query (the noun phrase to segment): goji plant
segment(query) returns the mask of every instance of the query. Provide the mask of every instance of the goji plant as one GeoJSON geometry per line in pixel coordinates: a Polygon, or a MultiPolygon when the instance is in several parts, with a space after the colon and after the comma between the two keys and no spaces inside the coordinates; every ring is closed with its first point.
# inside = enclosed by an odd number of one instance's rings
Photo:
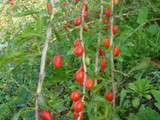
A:
{"type": "Polygon", "coordinates": [[[43,0],[39,1],[33,0],[1,0],[0,5],[1,16],[0,19],[0,63],[0,120],[6,120],[10,119],[17,120],[160,120],[160,74],[159,70],[160,66],[159,44],[160,34],[159,1],[143,0],[52,0],[43,0]]]}

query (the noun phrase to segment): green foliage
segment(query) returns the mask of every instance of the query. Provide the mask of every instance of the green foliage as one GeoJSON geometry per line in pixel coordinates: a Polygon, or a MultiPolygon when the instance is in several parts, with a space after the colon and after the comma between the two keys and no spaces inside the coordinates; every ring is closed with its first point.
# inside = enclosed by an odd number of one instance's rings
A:
{"type": "Polygon", "coordinates": [[[142,109],[141,107],[138,113],[134,115],[135,114],[130,114],[129,118],[127,119],[130,120],[160,120],[160,115],[151,109],[150,108],[146,108],[142,107],[142,109]]]}

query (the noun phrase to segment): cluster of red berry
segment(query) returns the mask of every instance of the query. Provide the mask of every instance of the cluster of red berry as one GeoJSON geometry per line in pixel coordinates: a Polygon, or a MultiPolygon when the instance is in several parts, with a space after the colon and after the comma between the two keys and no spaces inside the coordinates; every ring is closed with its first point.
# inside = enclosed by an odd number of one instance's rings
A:
{"type": "MultiPolygon", "coordinates": [[[[77,16],[72,22],[72,20],[68,22],[66,21],[64,21],[63,26],[66,30],[67,26],[68,28],[72,28],[74,23],[75,28],[76,27],[80,26],[82,21],[81,20],[81,16],[77,16]]],[[[84,20],[87,20],[88,18],[88,4],[85,4],[84,18],[84,20]]],[[[64,2],[62,6],[64,9],[64,7],[68,7],[70,4],[68,2],[64,2]]],[[[88,32],[90,28],[90,27],[87,28],[83,26],[83,30],[84,32],[88,32]]],[[[75,0],[76,3],[80,2],[80,0],[75,0]]]]}
{"type": "MultiPolygon", "coordinates": [[[[73,91],[70,96],[71,101],[75,104],[73,105],[74,113],[74,120],[76,120],[79,118],[81,119],[79,120],[83,120],[84,118],[83,112],[84,104],[81,98],[82,96],[81,92],[79,91],[73,91]]],[[[80,58],[83,56],[84,52],[84,46],[82,45],[82,41],[79,39],[75,39],[73,43],[73,53],[76,57],[80,58]]],[[[75,80],[80,86],[84,87],[83,85],[84,81],[85,73],[83,66],[83,64],[75,74],[75,80]]],[[[105,52],[102,48],[100,49],[99,50],[99,56],[103,57],[100,63],[101,71],[103,73],[105,73],[106,65],[107,65],[107,61],[105,57],[105,52]]],[[[56,69],[60,69],[62,66],[62,56],[60,55],[55,55],[53,59],[53,64],[55,68],[56,69]]],[[[42,110],[41,115],[42,120],[53,120],[53,117],[51,113],[47,111],[43,111],[42,110]]],[[[94,85],[94,84],[93,80],[89,79],[87,79],[85,84],[85,88],[89,91],[93,89],[94,85]]],[[[109,23],[108,21],[112,15],[111,16],[111,12],[110,7],[108,7],[107,6],[105,15],[108,18],[103,20],[103,24],[107,24],[109,23]]],[[[103,42],[103,47],[106,49],[108,49],[112,47],[110,43],[110,38],[107,37],[103,42]]],[[[121,53],[121,50],[117,47],[113,47],[115,48],[112,48],[114,58],[118,57],[121,53]]],[[[105,94],[105,99],[112,104],[113,96],[112,92],[109,92],[105,94]]],[[[81,25],[82,23],[81,16],[79,16],[74,19],[74,25],[77,27],[81,25]]],[[[113,36],[115,36],[117,35],[119,30],[117,25],[114,25],[112,29],[113,36]]],[[[89,19],[88,18],[88,4],[85,4],[84,19],[85,20],[89,19]]],[[[69,21],[68,25],[67,22],[64,22],[64,28],[72,28],[72,21],[69,21]]],[[[48,7],[49,15],[53,14],[52,13],[52,4],[50,3],[49,2],[48,7]]],[[[117,5],[119,1],[117,0],[113,0],[114,5],[117,5]]],[[[64,3],[63,6],[68,6],[67,2],[64,3]]],[[[75,0],[75,2],[79,2],[81,0],[75,0]]]]}
{"type": "MultiPolygon", "coordinates": [[[[74,108],[74,120],[77,120],[78,118],[78,117],[82,120],[84,119],[83,112],[84,104],[82,100],[81,99],[81,93],[79,91],[76,91],[72,92],[70,97],[72,102],[76,102],[74,104],[73,110],[74,108]]],[[[75,79],[76,81],[79,85],[84,87],[88,89],[86,90],[90,90],[89,91],[93,89],[94,85],[94,84],[93,80],[89,79],[86,80],[85,85],[86,86],[83,86],[85,77],[85,72],[83,66],[75,73],[75,79]]],[[[76,39],[73,44],[74,50],[74,55],[77,57],[82,57],[84,53],[84,49],[82,43],[82,41],[78,39],[76,39]]],[[[75,26],[78,26],[82,24],[81,19],[81,17],[79,16],[75,18],[74,22],[75,26]]],[[[84,20],[88,19],[88,4],[85,4],[84,19],[84,20]]],[[[84,29],[83,30],[84,32],[84,29]]]]}
{"type": "MultiPolygon", "coordinates": [[[[100,63],[101,71],[102,73],[106,73],[105,72],[107,61],[105,58],[105,51],[103,49],[99,49],[99,56],[103,57],[100,63]]],[[[110,25],[108,21],[109,19],[110,21],[111,13],[110,7],[109,5],[106,9],[105,16],[106,14],[107,19],[105,19],[103,20],[103,24],[108,25],[106,30],[110,29],[110,25]]],[[[112,46],[111,45],[110,38],[107,37],[103,42],[103,45],[105,49],[109,49],[110,47],[114,47],[112,46]]],[[[113,52],[113,57],[115,58],[120,56],[121,52],[121,50],[117,47],[112,48],[111,49],[113,52]]],[[[112,92],[109,92],[105,94],[105,97],[107,101],[112,102],[113,96],[112,92]]],[[[113,37],[117,35],[119,31],[118,27],[117,25],[113,25],[112,31],[113,37]]],[[[119,2],[119,0],[113,0],[113,5],[117,5],[119,2]]]]}

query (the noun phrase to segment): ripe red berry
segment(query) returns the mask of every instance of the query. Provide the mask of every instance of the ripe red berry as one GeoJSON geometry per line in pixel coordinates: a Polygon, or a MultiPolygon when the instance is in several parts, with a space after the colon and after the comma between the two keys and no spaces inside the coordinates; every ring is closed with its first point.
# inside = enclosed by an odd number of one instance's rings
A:
{"type": "Polygon", "coordinates": [[[106,19],[104,19],[103,22],[103,24],[107,25],[108,24],[108,20],[106,19]]]}
{"type": "Polygon", "coordinates": [[[109,19],[111,15],[111,13],[109,6],[106,10],[106,15],[109,19]]]}
{"type": "Polygon", "coordinates": [[[84,51],[82,46],[80,46],[75,48],[74,49],[74,55],[77,57],[82,57],[84,51]]]}
{"type": "Polygon", "coordinates": [[[76,17],[74,21],[75,26],[79,26],[81,23],[81,17],[79,16],[80,17],[76,17]]]}
{"type": "Polygon", "coordinates": [[[104,73],[105,71],[107,62],[106,59],[103,59],[100,64],[101,64],[101,72],[104,73]]]}
{"type": "Polygon", "coordinates": [[[83,30],[84,32],[88,32],[89,30],[89,28],[85,28],[83,25],[83,30]]]}
{"type": "Polygon", "coordinates": [[[72,102],[75,102],[79,100],[81,96],[81,93],[79,91],[75,91],[73,92],[72,92],[70,97],[72,102]]]}
{"type": "Polygon", "coordinates": [[[85,86],[86,84],[86,88],[89,90],[93,89],[94,85],[94,82],[91,80],[87,80],[85,86]]]}
{"type": "Polygon", "coordinates": [[[75,77],[76,82],[77,82],[81,85],[83,85],[84,77],[84,71],[82,70],[80,70],[76,72],[75,77]]]}
{"type": "Polygon", "coordinates": [[[114,36],[115,35],[117,34],[119,30],[117,25],[114,25],[112,31],[114,36]]]}
{"type": "Polygon", "coordinates": [[[121,52],[121,51],[118,47],[114,47],[116,48],[113,48],[113,53],[114,57],[116,57],[120,56],[121,52]]]}
{"type": "Polygon", "coordinates": [[[41,120],[54,120],[52,115],[53,114],[47,111],[42,111],[40,114],[41,120]]]}
{"type": "Polygon", "coordinates": [[[107,101],[112,102],[113,98],[113,93],[111,92],[107,93],[106,93],[105,97],[107,101]]]}
{"type": "Polygon", "coordinates": [[[72,21],[69,21],[68,26],[70,28],[72,28],[72,21]]]}
{"type": "Polygon", "coordinates": [[[82,111],[84,107],[84,105],[82,101],[80,101],[82,100],[78,101],[75,103],[73,109],[74,107],[74,112],[78,113],[82,111]]]}
{"type": "Polygon", "coordinates": [[[60,55],[55,55],[53,59],[53,63],[55,68],[57,69],[61,68],[62,64],[62,56],[60,55]]]}
{"type": "Polygon", "coordinates": [[[63,2],[62,4],[62,8],[68,7],[70,4],[69,2],[63,2]]]}
{"type": "Polygon", "coordinates": [[[53,8],[52,3],[48,3],[47,6],[48,10],[48,14],[51,15],[52,15],[53,8]]]}
{"type": "Polygon", "coordinates": [[[80,2],[80,0],[75,0],[76,3],[80,2]]]}
{"type": "Polygon", "coordinates": [[[14,5],[15,0],[9,0],[10,5],[14,5]]]}
{"type": "Polygon", "coordinates": [[[104,46],[105,48],[109,48],[110,46],[110,39],[108,38],[107,37],[104,41],[104,46]]]}
{"type": "Polygon", "coordinates": [[[88,18],[88,11],[85,11],[84,14],[84,20],[87,20],[88,18]]]}
{"type": "Polygon", "coordinates": [[[81,41],[79,39],[75,39],[73,45],[74,48],[80,47],[81,45],[81,41]]]}
{"type": "Polygon", "coordinates": [[[88,4],[85,4],[85,11],[88,11],[88,4]]]}
{"type": "Polygon", "coordinates": [[[78,117],[80,117],[80,120],[84,120],[83,112],[80,113],[74,112],[74,120],[78,120],[78,117]]]}
{"type": "Polygon", "coordinates": [[[99,49],[99,56],[105,56],[105,51],[101,49],[99,49]]]}

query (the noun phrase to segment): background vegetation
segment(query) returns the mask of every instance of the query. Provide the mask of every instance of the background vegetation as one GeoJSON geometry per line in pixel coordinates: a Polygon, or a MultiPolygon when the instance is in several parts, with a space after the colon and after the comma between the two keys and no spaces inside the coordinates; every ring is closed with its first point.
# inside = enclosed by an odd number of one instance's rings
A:
{"type": "MultiPolygon", "coordinates": [[[[160,120],[160,37],[160,0],[121,0],[119,5],[115,9],[115,13],[117,17],[116,22],[119,26],[120,31],[114,42],[122,49],[122,54],[120,58],[116,59],[116,81],[118,88],[116,106],[116,116],[117,120],[160,120]]],[[[46,0],[41,0],[37,1],[33,0],[16,0],[13,12],[13,16],[10,15],[10,5],[6,0],[2,0],[0,3],[1,18],[0,16],[0,95],[0,120],[16,120],[21,119],[26,120],[30,120],[34,119],[34,111],[35,95],[38,78],[41,53],[46,34],[46,30],[49,19],[47,11],[46,0]]],[[[52,22],[53,32],[53,39],[50,41],[46,69],[46,76],[43,88],[43,95],[41,98],[41,109],[47,109],[53,112],[54,116],[58,120],[69,120],[73,119],[73,113],[72,108],[66,115],[65,113],[71,106],[69,95],[72,91],[80,88],[74,81],[74,74],[80,65],[81,61],[73,56],[72,49],[73,41],[79,34],[79,29],[74,27],[66,30],[63,27],[63,22],[73,20],[76,16],[80,14],[78,7],[81,4],[75,4],[70,0],[71,7],[67,8],[62,7],[64,0],[60,0],[60,2],[56,4],[57,12],[52,22]],[[56,54],[62,54],[63,58],[63,68],[59,70],[54,70],[52,62],[53,56],[56,54]],[[66,37],[70,33],[70,38],[66,37]]],[[[104,120],[111,117],[111,105],[104,98],[104,91],[108,91],[111,90],[111,85],[106,84],[109,79],[108,73],[109,71],[109,66],[105,75],[100,74],[97,76],[94,75],[95,56],[97,40],[97,34],[99,30],[98,25],[99,27],[98,17],[100,9],[100,2],[97,0],[89,0],[89,17],[88,24],[92,22],[90,31],[85,33],[84,34],[86,48],[88,73],[92,79],[96,78],[101,80],[101,84],[97,85],[91,93],[87,105],[85,108],[85,115],[88,120],[104,120]],[[96,101],[97,105],[97,113],[93,114],[93,105],[96,101]]],[[[106,38],[106,32],[103,32],[103,38],[106,38]]],[[[109,60],[109,54],[105,57],[109,60]]],[[[106,5],[104,2],[104,8],[106,5]]]]}

